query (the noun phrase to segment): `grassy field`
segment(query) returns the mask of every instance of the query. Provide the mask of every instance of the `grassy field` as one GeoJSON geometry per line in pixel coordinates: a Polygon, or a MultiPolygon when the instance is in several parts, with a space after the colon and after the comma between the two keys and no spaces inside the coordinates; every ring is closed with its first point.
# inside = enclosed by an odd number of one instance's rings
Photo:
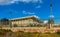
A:
{"type": "Polygon", "coordinates": [[[7,30],[0,30],[0,37],[60,37],[60,33],[43,33],[45,34],[34,32],[35,33],[25,32],[20,31],[18,32],[13,32],[9,30],[5,31],[7,30]]]}

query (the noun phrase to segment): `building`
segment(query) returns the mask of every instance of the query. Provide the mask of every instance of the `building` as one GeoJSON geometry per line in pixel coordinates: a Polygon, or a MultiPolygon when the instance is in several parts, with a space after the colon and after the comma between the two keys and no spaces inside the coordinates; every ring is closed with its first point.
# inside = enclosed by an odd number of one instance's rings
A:
{"type": "MultiPolygon", "coordinates": [[[[53,26],[51,26],[51,27],[49,25],[52,22],[49,20],[46,23],[44,23],[40,19],[35,16],[27,16],[27,17],[22,17],[22,18],[15,18],[10,20],[10,24],[9,25],[11,24],[11,26],[14,26],[12,28],[9,26],[7,27],[7,26],[0,26],[0,29],[6,29],[7,30],[9,29],[9,30],[12,30],[13,32],[17,32],[17,31],[24,31],[24,32],[39,32],[39,33],[47,33],[47,32],[51,32],[51,33],[57,32],[57,31],[60,31],[60,25],[59,25],[59,28],[58,25],[55,25],[53,24],[53,26]],[[45,26],[43,26],[44,24],[45,26]],[[17,27],[15,27],[16,25],[17,27]],[[32,27],[30,27],[31,25],[32,27]],[[35,27],[36,25],[37,27],[35,27]],[[38,27],[38,26],[40,26],[38,27]],[[46,25],[45,24],[46,24],[46,25]],[[42,26],[41,25],[42,25],[42,26]],[[22,26],[22,27],[21,26],[22,26]],[[43,27],[42,26],[43,26],[43,27]],[[49,28],[50,27],[50,28],[49,28]]],[[[0,23],[1,23],[1,20],[0,23]]]]}
{"type": "Polygon", "coordinates": [[[14,25],[21,26],[26,26],[35,25],[40,24],[38,25],[42,24],[42,21],[40,20],[35,16],[26,16],[28,17],[17,18],[11,19],[11,23],[13,27],[14,25]]]}

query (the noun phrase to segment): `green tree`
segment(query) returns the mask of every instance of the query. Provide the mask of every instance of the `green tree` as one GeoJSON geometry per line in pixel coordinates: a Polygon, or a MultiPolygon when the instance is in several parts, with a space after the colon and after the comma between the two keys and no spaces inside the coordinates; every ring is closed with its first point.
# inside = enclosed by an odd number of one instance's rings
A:
{"type": "Polygon", "coordinates": [[[9,25],[9,20],[6,18],[2,18],[1,20],[1,24],[4,25],[9,25]]]}
{"type": "Polygon", "coordinates": [[[14,27],[17,27],[17,24],[14,24],[14,27]]]}

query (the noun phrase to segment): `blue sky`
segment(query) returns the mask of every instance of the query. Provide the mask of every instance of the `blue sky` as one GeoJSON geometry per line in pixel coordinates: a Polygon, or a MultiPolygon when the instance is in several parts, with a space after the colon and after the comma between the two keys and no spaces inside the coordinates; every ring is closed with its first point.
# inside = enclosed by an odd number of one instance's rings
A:
{"type": "MultiPolygon", "coordinates": [[[[49,18],[50,14],[50,0],[0,0],[0,19],[4,18],[8,18],[9,20],[10,16],[9,12],[11,11],[12,13],[12,18],[15,18],[27,16],[35,15],[42,19],[42,18],[45,19],[49,18]]],[[[60,0],[52,0],[52,6],[53,4],[52,9],[52,11],[55,19],[56,18],[60,18],[59,14],[60,16],[60,0]]]]}

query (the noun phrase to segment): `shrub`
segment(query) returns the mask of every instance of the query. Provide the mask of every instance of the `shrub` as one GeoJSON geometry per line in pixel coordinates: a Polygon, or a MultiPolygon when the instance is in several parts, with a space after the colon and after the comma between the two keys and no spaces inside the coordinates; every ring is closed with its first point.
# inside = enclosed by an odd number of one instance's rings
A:
{"type": "Polygon", "coordinates": [[[60,34],[60,30],[59,30],[55,33],[60,34]]]}
{"type": "Polygon", "coordinates": [[[10,30],[0,29],[0,35],[6,34],[8,32],[13,32],[10,30]]]}
{"type": "Polygon", "coordinates": [[[10,30],[5,30],[5,32],[13,32],[10,30]]]}
{"type": "Polygon", "coordinates": [[[6,33],[4,29],[0,29],[0,35],[2,35],[6,33]]]}
{"type": "Polygon", "coordinates": [[[17,24],[14,24],[14,27],[17,27],[17,24]]]}
{"type": "Polygon", "coordinates": [[[49,32],[45,32],[45,34],[52,34],[49,32]]]}
{"type": "Polygon", "coordinates": [[[25,32],[23,31],[17,31],[23,33],[25,32]]]}

